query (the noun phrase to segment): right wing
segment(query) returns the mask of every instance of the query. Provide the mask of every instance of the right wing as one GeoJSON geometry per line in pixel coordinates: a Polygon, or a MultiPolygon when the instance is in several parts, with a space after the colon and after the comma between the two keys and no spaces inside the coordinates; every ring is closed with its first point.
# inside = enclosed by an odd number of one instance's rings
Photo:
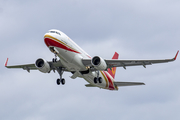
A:
{"type": "MultiPolygon", "coordinates": [[[[107,65],[107,70],[108,68],[119,67],[124,67],[122,68],[126,69],[126,66],[136,66],[141,65],[145,67],[146,69],[146,65],[151,65],[157,63],[163,63],[170,62],[176,60],[177,56],[179,52],[180,51],[178,51],[175,56],[175,57],[171,59],[167,59],[153,60],[123,60],[109,59],[110,60],[104,59],[104,61],[105,61],[107,65]]],[[[82,59],[83,64],[86,66],[92,66],[91,61],[91,59],[82,59]]]]}
{"type": "MultiPolygon", "coordinates": [[[[7,68],[22,68],[24,70],[28,70],[26,71],[30,72],[30,70],[37,70],[36,66],[34,65],[36,64],[29,64],[17,65],[9,66],[7,65],[8,61],[8,57],[5,64],[6,69],[7,68]]],[[[60,60],[56,62],[48,62],[50,66],[51,70],[55,70],[57,68],[55,67],[60,67],[64,68],[64,71],[67,71],[67,69],[65,69],[65,68],[62,64],[60,60]]]]}

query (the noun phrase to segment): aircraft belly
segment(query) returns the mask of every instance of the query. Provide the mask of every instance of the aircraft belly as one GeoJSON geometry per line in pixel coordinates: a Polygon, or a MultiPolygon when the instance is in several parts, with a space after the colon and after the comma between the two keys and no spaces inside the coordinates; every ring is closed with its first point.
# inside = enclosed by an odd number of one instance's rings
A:
{"type": "Polygon", "coordinates": [[[56,47],[56,48],[58,51],[58,57],[59,57],[64,60],[71,63],[73,58],[74,58],[75,54],[75,53],[68,51],[67,50],[56,47]]]}
{"type": "Polygon", "coordinates": [[[65,50],[60,48],[56,48],[56,49],[58,52],[58,56],[61,60],[63,65],[67,67],[70,71],[83,71],[87,70],[85,66],[84,66],[82,62],[82,58],[81,54],[72,52],[70,51],[65,50]]]}
{"type": "MultiPolygon", "coordinates": [[[[82,62],[83,54],[79,53],[75,53],[75,52],[68,51],[64,49],[56,47],[55,49],[58,51],[58,54],[57,54],[59,58],[60,58],[62,63],[69,71],[74,71],[72,72],[78,71],[76,72],[82,71],[86,71],[87,69],[83,64],[82,62]]],[[[112,80],[113,80],[111,76],[107,73],[109,72],[103,71],[99,71],[99,77],[103,78],[102,79],[102,83],[96,82],[98,83],[94,83],[94,78],[97,77],[97,72],[93,71],[94,72],[90,72],[87,74],[82,74],[82,76],[85,80],[91,84],[100,88],[108,89],[113,90],[115,89],[114,85],[112,80]]]]}

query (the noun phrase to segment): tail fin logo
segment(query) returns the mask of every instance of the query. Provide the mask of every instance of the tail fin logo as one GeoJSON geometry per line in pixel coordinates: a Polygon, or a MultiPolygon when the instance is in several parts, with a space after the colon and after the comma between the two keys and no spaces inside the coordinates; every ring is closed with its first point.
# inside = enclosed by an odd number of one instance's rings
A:
{"type": "Polygon", "coordinates": [[[112,74],[115,75],[116,71],[116,67],[112,68],[111,67],[112,74]]]}
{"type": "MultiPolygon", "coordinates": [[[[117,67],[112,67],[114,68],[108,69],[108,73],[114,78],[115,78],[116,68],[117,67]]],[[[119,55],[117,52],[115,52],[113,57],[111,58],[114,59],[118,59],[119,55]]]]}

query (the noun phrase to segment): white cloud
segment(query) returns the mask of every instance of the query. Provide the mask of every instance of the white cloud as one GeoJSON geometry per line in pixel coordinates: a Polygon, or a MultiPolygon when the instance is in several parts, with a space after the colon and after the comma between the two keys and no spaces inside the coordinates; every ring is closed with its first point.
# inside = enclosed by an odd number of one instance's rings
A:
{"type": "Polygon", "coordinates": [[[109,91],[97,88],[85,88],[86,81],[79,78],[75,80],[69,79],[70,73],[65,73],[63,77],[66,78],[66,86],[57,86],[55,81],[59,76],[57,73],[43,74],[38,71],[32,71],[30,74],[22,70],[12,70],[4,68],[4,63],[7,57],[9,57],[9,65],[28,63],[34,63],[35,60],[40,57],[50,60],[54,57],[43,42],[43,36],[49,29],[54,28],[58,29],[64,32],[78,44],[88,53],[92,56],[98,55],[107,59],[111,58],[115,51],[120,54],[120,59],[160,59],[173,57],[179,48],[180,29],[179,28],[179,1],[164,1],[158,0],[134,1],[84,1],[76,0],[58,1],[54,0],[50,2],[48,1],[13,1],[1,1],[0,8],[0,41],[1,53],[0,86],[0,93],[1,97],[0,102],[0,119],[22,119],[29,120],[33,119],[37,120],[56,119],[124,119],[128,120],[133,119],[161,119],[165,120],[174,119],[179,119],[178,111],[179,105],[179,64],[179,57],[172,63],[149,66],[145,69],[142,67],[127,67],[127,71],[122,68],[117,68],[116,80],[125,81],[136,81],[145,82],[146,86],[128,87],[123,87],[116,91],[109,91]]]}

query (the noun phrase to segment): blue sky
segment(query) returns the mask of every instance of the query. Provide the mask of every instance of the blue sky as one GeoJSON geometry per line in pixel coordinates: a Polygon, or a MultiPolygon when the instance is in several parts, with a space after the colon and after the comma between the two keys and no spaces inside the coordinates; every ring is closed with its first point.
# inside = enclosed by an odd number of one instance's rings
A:
{"type": "Polygon", "coordinates": [[[9,65],[33,63],[39,58],[43,58],[50,61],[54,56],[48,49],[44,43],[43,38],[44,34],[50,29],[59,29],[65,33],[89,54],[93,56],[97,55],[103,58],[110,59],[116,50],[120,55],[120,59],[160,59],[173,58],[179,48],[180,40],[180,6],[179,0],[143,0],[145,1],[138,0],[106,1],[98,0],[94,1],[72,0],[60,1],[54,0],[50,1],[42,0],[23,1],[19,0],[14,1],[10,0],[0,0],[0,37],[1,57],[0,62],[1,66],[0,71],[0,115],[0,119],[6,120],[19,119],[27,120],[70,119],[80,119],[95,120],[103,119],[107,120],[112,119],[130,120],[134,119],[143,120],[157,120],[161,119],[165,120],[174,119],[172,120],[180,119],[179,111],[180,109],[180,87],[179,73],[180,67],[179,56],[175,62],[166,64],[160,64],[149,66],[145,69],[141,66],[135,67],[127,67],[127,71],[122,68],[117,68],[116,80],[121,81],[144,82],[146,86],[122,87],[117,91],[109,91],[97,88],[85,88],[86,81],[80,78],[74,80],[70,78],[71,73],[64,73],[64,78],[66,78],[66,86],[56,86],[56,79],[60,76],[56,73],[44,74],[38,71],[32,71],[29,73],[20,69],[7,69],[3,66],[8,56],[9,58],[9,65]]]}

